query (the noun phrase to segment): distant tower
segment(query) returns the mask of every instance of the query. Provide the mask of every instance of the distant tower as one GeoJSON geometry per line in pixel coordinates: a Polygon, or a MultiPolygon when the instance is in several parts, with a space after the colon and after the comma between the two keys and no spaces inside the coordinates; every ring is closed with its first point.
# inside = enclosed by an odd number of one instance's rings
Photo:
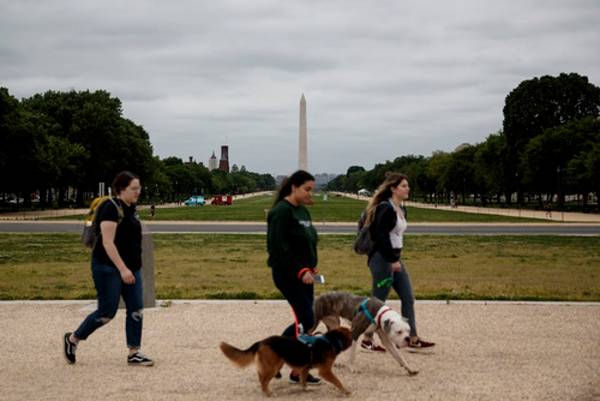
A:
{"type": "Polygon", "coordinates": [[[222,145],[221,148],[221,158],[219,164],[219,169],[225,171],[225,172],[229,172],[229,163],[228,150],[228,146],[226,145],[222,145]]]}
{"type": "Polygon", "coordinates": [[[210,172],[211,171],[217,169],[218,165],[217,159],[213,150],[212,156],[209,159],[208,167],[210,172]]]}
{"type": "Polygon", "coordinates": [[[307,148],[307,130],[306,107],[306,101],[303,93],[300,102],[300,108],[299,131],[299,155],[298,157],[299,169],[308,171],[307,148]]]}

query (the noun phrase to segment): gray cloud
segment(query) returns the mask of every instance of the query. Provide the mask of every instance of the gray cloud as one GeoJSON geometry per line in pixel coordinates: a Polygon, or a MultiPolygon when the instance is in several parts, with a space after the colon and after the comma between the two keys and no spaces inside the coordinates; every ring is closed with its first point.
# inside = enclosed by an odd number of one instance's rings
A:
{"type": "Polygon", "coordinates": [[[547,74],[578,72],[600,85],[600,54],[595,51],[600,38],[600,7],[596,0],[482,2],[477,0],[406,2],[387,1],[312,1],[295,2],[230,0],[205,4],[191,0],[172,2],[154,0],[112,1],[43,0],[0,1],[0,83],[20,98],[47,90],[106,89],[123,101],[124,115],[145,127],[159,156],[173,155],[205,161],[227,140],[233,162],[254,171],[288,173],[297,166],[298,99],[303,91],[308,100],[309,160],[312,172],[343,172],[351,165],[371,166],[404,154],[430,154],[435,150],[453,150],[458,144],[479,142],[502,127],[502,108],[506,95],[523,80],[547,74]]]}

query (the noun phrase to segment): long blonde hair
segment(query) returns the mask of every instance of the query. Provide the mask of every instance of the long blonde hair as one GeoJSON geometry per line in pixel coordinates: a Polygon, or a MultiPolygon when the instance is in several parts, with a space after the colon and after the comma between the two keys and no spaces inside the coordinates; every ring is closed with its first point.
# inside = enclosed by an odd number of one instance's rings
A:
{"type": "Polygon", "coordinates": [[[402,173],[388,172],[384,181],[377,189],[375,193],[371,199],[367,207],[366,214],[365,225],[368,226],[372,223],[375,217],[375,212],[377,207],[380,203],[388,200],[392,195],[391,187],[397,187],[404,180],[408,181],[408,177],[402,173]]]}

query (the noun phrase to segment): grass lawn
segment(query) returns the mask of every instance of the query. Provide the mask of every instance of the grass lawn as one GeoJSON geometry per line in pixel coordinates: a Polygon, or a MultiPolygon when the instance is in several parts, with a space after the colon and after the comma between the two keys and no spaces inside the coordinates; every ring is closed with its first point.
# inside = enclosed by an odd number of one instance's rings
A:
{"type": "MultiPolygon", "coordinates": [[[[273,202],[273,196],[259,196],[234,202],[232,206],[214,206],[165,208],[156,209],[155,220],[182,221],[264,221],[266,217],[265,209],[270,209],[273,202]]],[[[323,201],[321,193],[314,196],[315,204],[308,207],[314,222],[356,222],[366,206],[367,202],[340,196],[329,196],[327,201],[323,201]]],[[[408,209],[409,222],[543,222],[542,220],[518,218],[514,217],[487,215],[481,215],[443,210],[412,208],[408,209]]],[[[140,217],[144,220],[150,220],[150,210],[141,210],[140,217]]],[[[72,219],[78,217],[68,216],[59,219],[72,219]]]]}
{"type": "MultiPolygon", "coordinates": [[[[417,299],[471,299],[600,301],[600,237],[516,236],[409,236],[406,240],[404,260],[410,272],[417,299]]],[[[161,299],[226,298],[281,298],[272,283],[269,269],[266,265],[265,235],[161,234],[154,236],[157,297],[161,299]]],[[[91,299],[96,297],[89,267],[89,252],[81,246],[77,234],[0,234],[0,299],[91,299]]],[[[352,236],[329,235],[319,238],[319,266],[327,281],[326,285],[316,287],[317,293],[334,290],[343,290],[367,295],[370,290],[370,278],[365,258],[351,252],[352,236]]]]}

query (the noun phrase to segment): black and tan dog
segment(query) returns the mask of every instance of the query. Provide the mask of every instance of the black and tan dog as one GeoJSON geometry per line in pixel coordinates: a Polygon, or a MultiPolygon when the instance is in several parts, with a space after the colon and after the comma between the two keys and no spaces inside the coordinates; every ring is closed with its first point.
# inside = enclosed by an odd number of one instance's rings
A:
{"type": "Polygon", "coordinates": [[[299,371],[301,384],[305,389],[307,376],[311,368],[317,368],[319,376],[333,384],[346,395],[351,394],[333,373],[332,368],[338,354],[349,348],[352,343],[352,335],[349,329],[342,327],[330,331],[321,336],[314,337],[311,344],[304,342],[292,337],[272,336],[257,342],[244,351],[223,342],[219,346],[226,357],[242,368],[255,361],[262,391],[268,396],[273,395],[268,387],[271,380],[281,368],[285,364],[299,371]]]}

